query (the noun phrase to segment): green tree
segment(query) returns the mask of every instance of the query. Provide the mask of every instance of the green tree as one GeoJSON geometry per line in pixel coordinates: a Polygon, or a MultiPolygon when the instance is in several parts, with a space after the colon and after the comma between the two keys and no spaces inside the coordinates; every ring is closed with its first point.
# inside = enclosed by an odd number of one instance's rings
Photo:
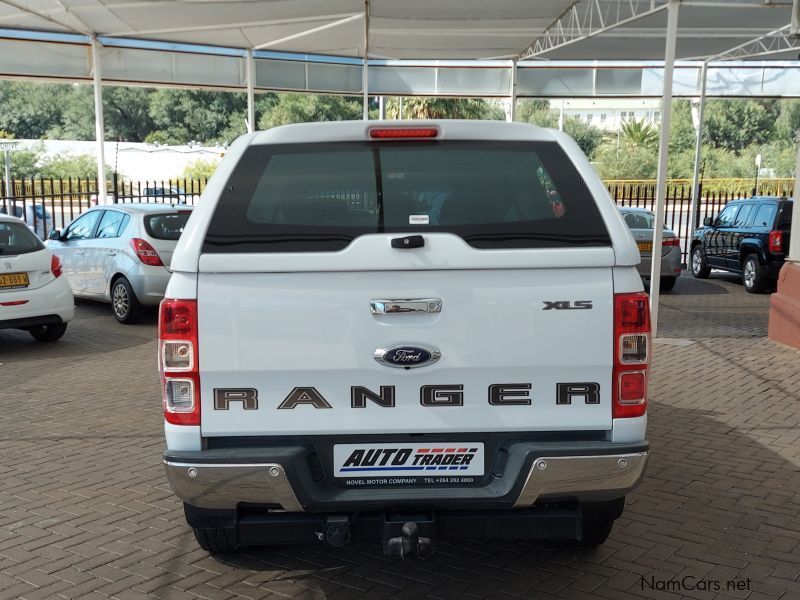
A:
{"type": "Polygon", "coordinates": [[[244,115],[246,108],[246,99],[244,94],[200,91],[192,90],[176,90],[158,89],[149,96],[149,114],[155,129],[147,137],[149,141],[158,141],[171,144],[183,144],[193,141],[209,143],[230,142],[231,129],[244,133],[244,120],[240,123],[233,122],[237,115],[244,115]]]}
{"type": "Polygon", "coordinates": [[[586,123],[577,117],[569,117],[564,120],[564,132],[571,136],[582,150],[588,157],[592,158],[605,137],[603,131],[598,128],[586,123]]]}
{"type": "Polygon", "coordinates": [[[60,123],[64,106],[67,98],[71,93],[72,86],[37,83],[6,81],[0,81],[0,129],[10,132],[18,139],[39,139],[45,136],[47,131],[52,127],[60,123]]]}
{"type": "MultiPolygon", "coordinates": [[[[65,153],[43,159],[38,170],[38,176],[46,178],[60,179],[79,178],[95,178],[97,175],[97,161],[95,157],[91,155],[70,155],[65,153]]],[[[105,171],[109,174],[113,171],[107,166],[105,171]]]]}
{"type": "Polygon", "coordinates": [[[652,150],[658,147],[660,132],[653,124],[640,120],[633,119],[622,123],[620,130],[620,137],[628,146],[632,146],[644,148],[652,150]]]}
{"type": "Polygon", "coordinates": [[[362,115],[362,99],[342,96],[311,94],[286,93],[279,94],[276,102],[259,119],[259,129],[269,129],[283,124],[323,121],[335,121],[361,119],[362,115]]]}
{"type": "Polygon", "coordinates": [[[558,125],[558,115],[556,111],[551,109],[549,101],[537,99],[525,99],[517,101],[515,120],[549,128],[556,128],[558,125]]]}
{"type": "Polygon", "coordinates": [[[774,137],[780,106],[776,101],[768,100],[742,100],[716,99],[709,100],[706,109],[705,127],[706,131],[705,136],[708,143],[716,148],[726,149],[737,153],[754,143],[760,144],[768,141],[774,137]]]}
{"type": "Polygon", "coordinates": [[[482,99],[470,98],[415,97],[411,98],[403,98],[403,113],[401,118],[400,111],[400,99],[396,97],[386,99],[386,112],[387,118],[394,119],[402,118],[407,119],[464,119],[497,120],[505,119],[505,112],[499,104],[482,99]]]}
{"type": "Polygon", "coordinates": [[[188,179],[207,179],[211,177],[219,164],[219,161],[211,159],[199,159],[186,166],[181,177],[188,179]]]}

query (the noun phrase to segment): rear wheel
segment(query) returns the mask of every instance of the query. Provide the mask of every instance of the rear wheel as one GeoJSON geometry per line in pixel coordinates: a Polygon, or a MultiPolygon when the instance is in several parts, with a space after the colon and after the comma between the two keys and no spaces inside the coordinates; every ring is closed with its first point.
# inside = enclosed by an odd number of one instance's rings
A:
{"type": "Polygon", "coordinates": [[[39,326],[30,329],[29,332],[36,341],[41,342],[53,342],[61,338],[64,334],[67,327],[67,323],[55,323],[47,325],[39,326]]]}
{"type": "Polygon", "coordinates": [[[691,270],[694,277],[702,279],[708,278],[711,270],[707,263],[706,258],[702,250],[702,246],[699,244],[693,248],[691,258],[691,270]]]}
{"type": "Polygon", "coordinates": [[[578,544],[585,547],[595,547],[603,544],[609,536],[613,527],[614,519],[607,519],[596,521],[588,521],[584,519],[582,523],[582,534],[578,544]]]}
{"type": "Polygon", "coordinates": [[[677,277],[662,277],[660,280],[660,285],[659,287],[660,291],[669,291],[673,289],[677,281],[677,277]]]}
{"type": "Polygon", "coordinates": [[[237,551],[239,547],[236,538],[236,533],[235,529],[205,529],[193,528],[194,535],[201,548],[207,551],[212,555],[233,553],[237,551]]]}
{"type": "Polygon", "coordinates": [[[768,277],[767,270],[760,262],[756,254],[750,254],[745,259],[742,266],[743,270],[743,283],[746,290],[751,293],[760,293],[766,290],[769,282],[768,277]]]}
{"type": "Polygon", "coordinates": [[[137,298],[128,280],[124,277],[120,277],[112,283],[111,295],[112,307],[115,317],[120,323],[127,324],[132,324],[138,322],[143,311],[143,307],[137,298]]]}

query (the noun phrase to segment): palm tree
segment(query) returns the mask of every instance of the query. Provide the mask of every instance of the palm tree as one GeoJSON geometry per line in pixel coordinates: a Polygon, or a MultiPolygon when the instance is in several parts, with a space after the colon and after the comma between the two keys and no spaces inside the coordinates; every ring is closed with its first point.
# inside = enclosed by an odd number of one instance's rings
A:
{"type": "Polygon", "coordinates": [[[652,123],[648,123],[643,120],[639,121],[635,119],[623,123],[620,129],[621,136],[628,144],[639,147],[650,148],[654,147],[658,144],[659,138],[659,131],[652,123]]]}

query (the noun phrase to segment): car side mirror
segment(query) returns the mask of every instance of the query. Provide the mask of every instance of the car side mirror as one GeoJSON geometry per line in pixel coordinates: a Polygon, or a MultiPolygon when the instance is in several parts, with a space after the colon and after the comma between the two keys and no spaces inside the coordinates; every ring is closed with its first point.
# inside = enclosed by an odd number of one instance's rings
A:
{"type": "Polygon", "coordinates": [[[56,229],[52,230],[51,230],[48,236],[49,241],[50,240],[61,240],[61,234],[60,230],[56,229]]]}
{"type": "Polygon", "coordinates": [[[712,224],[712,218],[710,217],[705,217],[703,221],[704,226],[711,226],[712,224]]]}

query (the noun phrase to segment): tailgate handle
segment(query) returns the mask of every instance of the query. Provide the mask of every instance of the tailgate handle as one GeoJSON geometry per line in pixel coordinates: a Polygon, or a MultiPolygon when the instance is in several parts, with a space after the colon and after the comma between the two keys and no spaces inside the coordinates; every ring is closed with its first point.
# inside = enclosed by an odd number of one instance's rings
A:
{"type": "Polygon", "coordinates": [[[408,249],[424,247],[425,243],[423,236],[419,235],[408,235],[408,236],[393,238],[391,241],[391,247],[393,248],[408,249]]]}
{"type": "Polygon", "coordinates": [[[404,299],[400,300],[380,299],[375,299],[370,302],[370,310],[372,314],[379,315],[393,314],[414,313],[440,313],[442,306],[442,300],[438,298],[423,298],[421,299],[404,299]]]}

